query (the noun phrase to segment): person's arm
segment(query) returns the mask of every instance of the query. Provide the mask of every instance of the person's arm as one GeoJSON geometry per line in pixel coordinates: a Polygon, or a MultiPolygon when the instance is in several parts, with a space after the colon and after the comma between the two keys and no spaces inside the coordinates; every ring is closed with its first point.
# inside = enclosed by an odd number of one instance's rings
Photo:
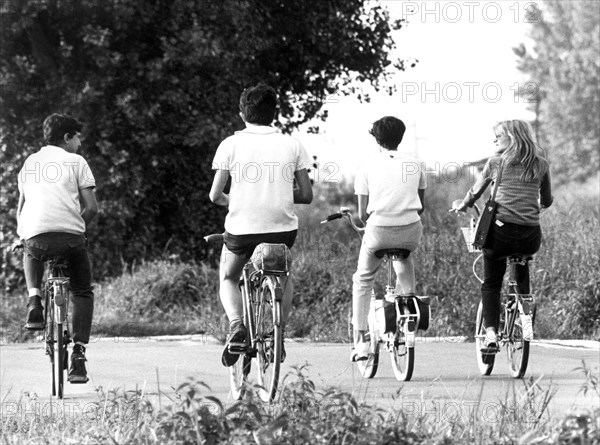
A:
{"type": "Polygon", "coordinates": [[[97,215],[98,211],[98,206],[93,187],[87,187],[80,190],[80,200],[82,207],[81,215],[86,225],[87,226],[93,218],[97,215]]]}
{"type": "Polygon", "coordinates": [[[313,196],[312,186],[306,169],[302,169],[294,172],[294,174],[296,185],[293,192],[294,202],[296,204],[309,204],[312,202],[313,196]]]}
{"type": "Polygon", "coordinates": [[[552,205],[553,201],[553,197],[551,191],[551,184],[550,175],[548,171],[542,178],[540,189],[540,205],[542,209],[548,208],[552,205]]]}
{"type": "Polygon", "coordinates": [[[421,205],[421,209],[417,212],[420,216],[424,211],[425,209],[425,199],[424,197],[425,193],[425,189],[421,188],[419,189],[418,190],[418,194],[420,201],[421,205]]]}
{"type": "Polygon", "coordinates": [[[363,195],[359,194],[358,196],[357,194],[358,206],[358,216],[361,222],[365,225],[369,216],[367,212],[367,210],[369,199],[368,195],[363,195]]]}
{"type": "Polygon", "coordinates": [[[225,194],[224,191],[225,187],[230,176],[229,170],[219,169],[215,171],[215,174],[209,195],[210,200],[214,203],[218,205],[225,206],[229,206],[229,195],[225,194]]]}
{"type": "Polygon", "coordinates": [[[25,196],[23,192],[21,191],[19,194],[19,199],[18,203],[16,216],[17,218],[17,224],[18,224],[20,217],[25,201],[25,196]]]}

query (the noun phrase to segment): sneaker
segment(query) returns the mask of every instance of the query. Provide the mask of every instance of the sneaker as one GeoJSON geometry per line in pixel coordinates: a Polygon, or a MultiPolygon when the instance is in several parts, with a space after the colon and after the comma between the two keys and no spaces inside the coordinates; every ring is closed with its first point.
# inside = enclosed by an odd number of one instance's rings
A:
{"type": "Polygon", "coordinates": [[[485,354],[494,354],[498,352],[497,337],[495,331],[487,329],[483,347],[481,348],[481,352],[485,354]]]}
{"type": "Polygon", "coordinates": [[[522,332],[523,340],[525,341],[529,341],[533,340],[533,332],[532,319],[530,315],[521,315],[520,320],[521,318],[522,332]]]}
{"type": "Polygon", "coordinates": [[[28,311],[27,318],[25,324],[25,328],[28,330],[44,330],[44,312],[40,297],[32,297],[28,306],[28,311]]]}
{"type": "Polygon", "coordinates": [[[68,373],[68,382],[75,384],[80,384],[87,383],[89,379],[88,380],[85,364],[86,360],[85,355],[85,349],[82,345],[76,344],[73,348],[71,359],[71,367],[68,373]]]}
{"type": "Polygon", "coordinates": [[[229,337],[222,354],[222,364],[227,367],[233,366],[238,360],[240,353],[244,352],[247,345],[246,341],[247,337],[247,330],[243,323],[239,322],[230,326],[230,332],[229,337]]]}
{"type": "Polygon", "coordinates": [[[369,342],[358,341],[352,350],[351,355],[351,361],[355,361],[366,360],[368,359],[369,351],[369,342]]]}

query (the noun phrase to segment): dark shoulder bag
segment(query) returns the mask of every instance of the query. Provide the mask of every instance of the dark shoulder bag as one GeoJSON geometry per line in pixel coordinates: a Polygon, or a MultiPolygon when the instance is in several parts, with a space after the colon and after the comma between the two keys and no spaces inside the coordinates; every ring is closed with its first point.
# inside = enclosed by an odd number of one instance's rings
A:
{"type": "Polygon", "coordinates": [[[492,225],[493,224],[498,204],[495,200],[497,190],[501,179],[503,167],[503,160],[501,160],[497,177],[494,186],[492,194],[483,209],[478,222],[473,242],[473,246],[478,249],[482,249],[485,244],[492,225]]]}

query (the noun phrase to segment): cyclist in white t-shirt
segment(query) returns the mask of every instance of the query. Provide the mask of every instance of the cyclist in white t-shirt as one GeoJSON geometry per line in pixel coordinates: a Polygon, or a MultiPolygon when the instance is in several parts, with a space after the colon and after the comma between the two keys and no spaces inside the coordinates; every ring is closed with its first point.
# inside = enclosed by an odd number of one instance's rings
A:
{"type": "MultiPolygon", "coordinates": [[[[424,207],[424,191],[426,187],[426,176],[421,162],[417,159],[398,152],[397,148],[403,138],[406,128],[402,121],[394,117],[387,116],[375,122],[370,132],[375,138],[380,147],[380,153],[366,160],[362,165],[355,178],[355,192],[357,196],[359,218],[366,226],[359,255],[357,269],[353,277],[353,312],[354,347],[350,356],[353,361],[367,359],[369,346],[365,339],[365,334],[368,329],[368,314],[375,275],[383,260],[375,254],[380,249],[400,248],[412,251],[418,246],[422,233],[421,214],[424,207]]],[[[397,275],[396,290],[403,295],[415,295],[415,276],[412,257],[393,263],[397,275]]]]}
{"type": "Polygon", "coordinates": [[[47,145],[28,157],[19,173],[18,184],[20,194],[17,212],[17,232],[24,245],[24,270],[29,296],[28,312],[25,327],[30,330],[41,330],[44,326],[44,316],[40,290],[45,260],[52,256],[63,256],[67,263],[73,306],[72,324],[74,346],[67,380],[72,383],[84,383],[88,381],[85,365],[85,347],[89,341],[94,304],[91,283],[91,273],[85,236],[86,226],[99,211],[94,193],[95,179],[85,159],[77,153],[81,145],[80,138],[82,123],[70,116],[56,113],[45,118],[43,125],[44,139],[47,145]]]}
{"type": "MultiPolygon", "coordinates": [[[[225,139],[218,148],[213,161],[213,169],[216,170],[209,198],[218,205],[228,206],[229,211],[225,220],[224,244],[221,257],[220,276],[220,299],[230,323],[230,333],[223,353],[222,362],[224,366],[232,366],[240,355],[229,353],[229,344],[246,342],[247,332],[242,320],[243,306],[240,290],[238,285],[244,265],[252,255],[255,247],[261,243],[284,243],[291,249],[297,235],[298,221],[294,211],[294,204],[309,204],[312,200],[312,189],[307,170],[313,162],[300,142],[270,126],[274,119],[277,108],[277,95],[273,88],[262,83],[243,91],[240,98],[240,115],[246,124],[246,128],[225,139]],[[229,194],[223,192],[229,179],[231,184],[229,194]]],[[[291,308],[293,290],[291,278],[285,281],[282,311],[282,323],[284,327],[291,308]]]]}

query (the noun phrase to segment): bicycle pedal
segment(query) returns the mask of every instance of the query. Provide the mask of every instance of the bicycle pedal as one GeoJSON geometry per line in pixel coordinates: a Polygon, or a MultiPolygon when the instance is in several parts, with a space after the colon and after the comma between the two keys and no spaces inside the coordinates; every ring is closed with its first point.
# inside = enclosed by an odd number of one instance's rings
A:
{"type": "Polygon", "coordinates": [[[230,343],[228,347],[228,352],[232,354],[245,354],[248,350],[248,346],[244,343],[230,343]]]}
{"type": "Polygon", "coordinates": [[[482,347],[480,350],[483,356],[492,356],[499,352],[500,348],[497,346],[493,347],[482,347]]]}
{"type": "Polygon", "coordinates": [[[24,327],[25,327],[26,330],[33,331],[43,331],[45,327],[45,324],[43,323],[26,323],[24,327]]]}

